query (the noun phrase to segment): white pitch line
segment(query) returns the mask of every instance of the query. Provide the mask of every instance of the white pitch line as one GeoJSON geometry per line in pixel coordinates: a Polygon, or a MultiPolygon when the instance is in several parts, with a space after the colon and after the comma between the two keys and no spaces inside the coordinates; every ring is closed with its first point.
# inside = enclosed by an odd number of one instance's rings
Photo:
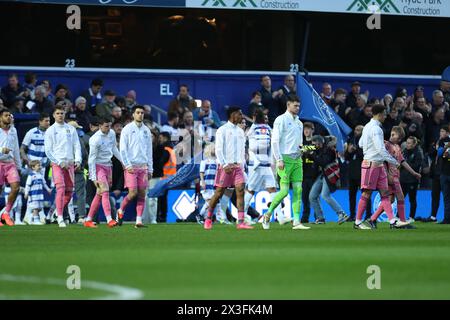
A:
{"type": "MultiPolygon", "coordinates": [[[[81,288],[88,288],[108,292],[111,294],[94,299],[101,300],[133,300],[142,299],[144,295],[142,291],[138,289],[126,287],[118,285],[86,280],[86,281],[81,280],[81,288]]],[[[46,284],[53,285],[59,285],[66,286],[66,281],[61,279],[51,278],[41,278],[34,276],[21,276],[6,274],[0,274],[0,281],[4,281],[20,283],[46,284]]]]}

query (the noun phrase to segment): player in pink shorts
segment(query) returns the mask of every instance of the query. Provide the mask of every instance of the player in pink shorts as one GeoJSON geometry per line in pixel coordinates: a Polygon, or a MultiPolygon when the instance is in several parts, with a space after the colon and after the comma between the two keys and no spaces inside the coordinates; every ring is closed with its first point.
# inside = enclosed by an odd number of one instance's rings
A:
{"type": "Polygon", "coordinates": [[[55,201],[57,214],[57,222],[61,228],[66,227],[63,217],[63,210],[71,200],[74,188],[74,171],[80,167],[82,159],[80,141],[76,129],[72,126],[64,122],[65,116],[65,111],[63,106],[55,106],[53,115],[55,122],[46,132],[44,138],[44,146],[47,157],[51,162],[52,174],[56,188],[56,197],[55,201]]]}
{"type": "Polygon", "coordinates": [[[20,187],[20,178],[17,169],[21,167],[20,155],[17,132],[14,126],[12,126],[12,115],[8,109],[2,109],[0,112],[0,192],[5,184],[7,183],[11,186],[11,191],[8,198],[4,212],[0,218],[0,226],[3,226],[2,221],[9,226],[13,226],[14,223],[10,216],[10,212],[17,197],[20,187]]]}
{"type": "MultiPolygon", "coordinates": [[[[401,222],[406,222],[405,213],[404,195],[400,183],[400,172],[398,167],[389,163],[387,164],[388,180],[388,184],[391,204],[394,200],[394,196],[397,200],[398,215],[401,222]]],[[[405,160],[404,158],[399,144],[401,143],[405,136],[405,133],[402,127],[398,126],[394,126],[391,130],[390,141],[385,141],[385,146],[388,152],[409,172],[418,179],[420,179],[421,175],[413,170],[405,160]]],[[[381,205],[371,217],[369,223],[374,228],[376,228],[376,220],[384,210],[381,205]]]]}
{"type": "Polygon", "coordinates": [[[88,160],[89,172],[89,177],[94,183],[97,189],[97,192],[90,207],[89,213],[84,224],[85,227],[95,228],[97,227],[93,221],[92,221],[99,208],[101,202],[108,226],[111,228],[117,226],[117,222],[111,218],[111,208],[109,194],[109,189],[112,183],[112,157],[115,156],[121,163],[122,160],[121,156],[116,144],[116,134],[111,128],[111,121],[108,119],[99,119],[99,129],[89,140],[89,156],[88,160]]]}
{"type": "Polygon", "coordinates": [[[238,218],[237,229],[252,229],[254,228],[244,223],[245,214],[244,211],[244,198],[245,178],[243,170],[243,166],[245,162],[245,147],[246,139],[244,131],[238,125],[242,120],[242,113],[240,107],[231,107],[227,109],[228,122],[219,128],[216,133],[216,137],[215,152],[217,157],[218,167],[215,179],[215,192],[209,202],[208,214],[204,224],[205,229],[212,229],[212,219],[215,208],[227,188],[235,188],[237,198],[238,218]]]}
{"type": "Polygon", "coordinates": [[[386,107],[380,104],[373,106],[372,111],[373,116],[369,123],[364,127],[362,135],[359,141],[359,146],[363,149],[364,157],[361,168],[361,188],[363,191],[360,199],[358,205],[357,213],[354,226],[355,229],[372,229],[372,226],[365,225],[362,221],[362,216],[374,190],[379,190],[381,197],[381,206],[387,214],[392,226],[401,227],[409,223],[399,221],[394,218],[391,203],[389,197],[387,172],[386,171],[385,162],[395,166],[399,166],[398,162],[386,149],[384,142],[384,134],[381,126],[386,118],[386,107]]]}
{"type": "Polygon", "coordinates": [[[137,202],[136,209],[137,215],[135,228],[140,228],[145,227],[142,222],[142,216],[145,205],[145,200],[148,183],[152,176],[153,171],[152,140],[150,129],[143,124],[144,116],[144,110],[143,106],[138,105],[132,108],[134,121],[125,126],[121,132],[120,143],[120,152],[125,170],[124,176],[125,180],[125,187],[128,188],[128,194],[124,199],[118,212],[118,217],[119,225],[122,224],[124,212],[127,205],[137,197],[137,202]]]}

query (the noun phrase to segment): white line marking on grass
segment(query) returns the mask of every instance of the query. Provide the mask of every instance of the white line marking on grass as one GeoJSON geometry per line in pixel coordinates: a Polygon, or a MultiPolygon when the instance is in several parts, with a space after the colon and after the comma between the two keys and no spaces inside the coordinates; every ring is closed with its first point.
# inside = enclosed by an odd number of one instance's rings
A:
{"type": "MultiPolygon", "coordinates": [[[[88,288],[96,290],[104,291],[110,293],[109,295],[99,297],[93,299],[102,300],[133,300],[142,299],[144,295],[142,291],[138,289],[112,284],[105,283],[94,281],[84,281],[82,280],[81,284],[83,288],[88,288]]],[[[34,276],[21,276],[5,274],[0,274],[0,281],[4,281],[22,283],[44,284],[55,285],[60,285],[66,288],[66,281],[61,279],[51,278],[42,278],[34,276]]]]}

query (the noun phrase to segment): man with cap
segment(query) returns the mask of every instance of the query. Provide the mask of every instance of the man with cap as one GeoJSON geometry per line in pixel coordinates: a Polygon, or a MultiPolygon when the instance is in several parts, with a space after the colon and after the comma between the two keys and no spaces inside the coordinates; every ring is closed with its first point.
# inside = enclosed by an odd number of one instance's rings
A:
{"type": "Polygon", "coordinates": [[[354,81],[351,86],[351,91],[349,95],[347,96],[346,103],[347,107],[351,107],[352,109],[357,107],[357,98],[360,96],[361,86],[360,82],[356,81],[354,81]]]}
{"type": "Polygon", "coordinates": [[[104,94],[104,101],[96,106],[95,108],[96,116],[100,118],[111,119],[112,115],[112,111],[113,109],[116,105],[114,101],[116,97],[115,93],[111,90],[106,90],[104,94]]]}

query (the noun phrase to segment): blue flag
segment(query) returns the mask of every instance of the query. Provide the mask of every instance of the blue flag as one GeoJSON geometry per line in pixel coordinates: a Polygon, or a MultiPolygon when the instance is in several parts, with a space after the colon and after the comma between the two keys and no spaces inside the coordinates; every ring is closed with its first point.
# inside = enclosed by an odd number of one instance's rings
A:
{"type": "Polygon", "coordinates": [[[344,152],[344,145],[348,136],[352,130],[334,111],[331,107],[329,107],[321,97],[307,81],[297,72],[297,92],[301,99],[301,110],[299,116],[300,119],[310,121],[317,122],[324,126],[328,130],[329,134],[335,136],[337,139],[337,145],[336,147],[339,152],[344,152]]]}

